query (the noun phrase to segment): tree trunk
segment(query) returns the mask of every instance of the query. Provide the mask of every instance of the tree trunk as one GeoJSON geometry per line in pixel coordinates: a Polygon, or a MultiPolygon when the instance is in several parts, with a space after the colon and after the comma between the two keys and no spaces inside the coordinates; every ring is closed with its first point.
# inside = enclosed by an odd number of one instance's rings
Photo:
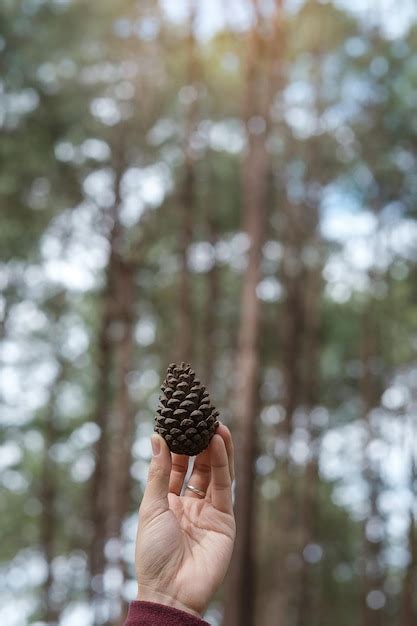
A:
{"type": "MultiPolygon", "coordinates": [[[[300,554],[302,559],[299,580],[297,626],[311,626],[318,621],[311,618],[315,615],[314,606],[315,591],[313,587],[310,574],[311,566],[306,557],[304,551],[308,545],[314,543],[316,535],[318,504],[320,437],[319,429],[312,420],[312,412],[317,404],[319,395],[320,360],[319,347],[320,319],[321,289],[322,285],[321,266],[309,269],[307,279],[305,305],[305,326],[304,361],[305,367],[304,374],[303,397],[304,404],[309,421],[310,455],[305,468],[302,495],[300,528],[301,544],[300,554]]],[[[316,241],[317,249],[321,247],[316,241]]]]}
{"type": "Polygon", "coordinates": [[[402,597],[402,617],[401,626],[414,626],[417,622],[417,603],[415,594],[417,583],[417,532],[415,515],[410,511],[410,516],[408,534],[408,547],[410,558],[404,577],[402,597]]]}
{"type": "Polygon", "coordinates": [[[417,483],[417,469],[413,449],[412,453],[411,464],[410,481],[413,498],[410,509],[408,533],[408,543],[409,561],[407,565],[404,577],[402,595],[402,613],[401,626],[415,626],[417,623],[417,601],[416,597],[417,579],[417,523],[414,509],[416,498],[415,487],[417,483]]]}
{"type": "MultiPolygon", "coordinates": [[[[91,594],[94,599],[95,619],[97,624],[101,624],[106,602],[103,584],[103,576],[107,563],[105,548],[109,539],[120,539],[122,522],[129,509],[131,450],[134,433],[134,418],[128,388],[128,375],[133,365],[135,308],[136,299],[135,288],[135,277],[138,260],[130,261],[124,249],[125,232],[120,222],[119,215],[121,201],[120,186],[124,168],[124,159],[120,154],[116,166],[115,203],[111,211],[112,226],[109,237],[109,258],[106,271],[106,280],[102,300],[102,314],[98,340],[97,357],[98,374],[97,387],[97,402],[94,420],[100,429],[100,436],[95,447],[95,469],[91,484],[91,504],[92,536],[90,554],[91,594]]],[[[115,551],[111,559],[112,564],[119,567],[124,573],[121,555],[115,551]]],[[[117,624],[120,617],[116,618],[108,624],[117,624]]]]}
{"type": "Polygon", "coordinates": [[[281,219],[282,239],[284,244],[282,269],[280,278],[284,288],[286,296],[283,307],[279,330],[281,335],[282,367],[284,393],[283,404],[285,415],[277,436],[282,446],[281,458],[278,468],[278,476],[280,487],[280,493],[277,501],[278,521],[276,569],[275,570],[276,592],[271,601],[270,610],[274,615],[274,621],[277,626],[283,626],[287,623],[291,596],[295,590],[296,582],[292,555],[298,555],[299,547],[297,511],[298,507],[289,453],[293,432],[293,423],[295,411],[302,402],[303,373],[302,369],[303,345],[305,329],[305,271],[301,261],[305,235],[302,228],[303,222],[303,214],[302,207],[286,203],[281,209],[281,219]]]}
{"type": "MultiPolygon", "coordinates": [[[[103,582],[103,575],[108,563],[117,568],[126,579],[126,572],[121,553],[122,524],[130,508],[129,498],[131,485],[131,452],[134,439],[134,411],[129,393],[129,376],[134,364],[134,332],[136,317],[136,275],[143,258],[144,242],[148,239],[153,220],[148,217],[138,226],[138,234],[132,238],[129,249],[127,233],[120,221],[121,191],[121,181],[125,167],[122,141],[116,159],[115,203],[111,211],[112,224],[109,236],[109,253],[104,291],[102,298],[102,314],[98,340],[97,359],[98,370],[96,410],[94,420],[101,430],[95,449],[96,463],[91,485],[91,499],[92,537],[90,553],[90,566],[92,594],[94,600],[95,624],[101,624],[107,611],[103,582]],[[107,542],[114,539],[111,554],[106,557],[105,550],[107,542]]],[[[112,626],[124,623],[119,612],[115,611],[105,622],[112,626]]]]}
{"type": "MultiPolygon", "coordinates": [[[[203,378],[209,388],[212,382],[216,352],[216,335],[218,316],[219,299],[220,295],[219,269],[214,256],[213,261],[213,265],[206,275],[206,300],[204,312],[203,327],[203,378]]],[[[214,248],[218,240],[218,226],[214,207],[208,201],[206,209],[206,226],[207,238],[209,242],[214,248]]]]}
{"type": "Polygon", "coordinates": [[[58,490],[56,479],[56,469],[55,464],[50,454],[51,447],[55,444],[58,438],[58,433],[56,425],[56,399],[57,389],[64,376],[64,367],[60,361],[58,374],[51,390],[44,421],[44,439],[43,462],[40,492],[40,500],[42,504],[42,512],[40,520],[40,542],[47,569],[47,575],[42,588],[42,620],[50,626],[55,626],[59,623],[60,608],[54,603],[52,594],[53,578],[52,564],[56,547],[56,501],[58,490]]]}
{"type": "MultiPolygon", "coordinates": [[[[381,552],[383,548],[383,537],[370,540],[367,530],[368,522],[375,522],[380,521],[377,503],[381,489],[379,471],[372,465],[365,448],[364,461],[364,477],[369,487],[369,514],[364,524],[363,541],[363,566],[362,613],[362,626],[381,626],[383,622],[383,616],[382,605],[379,609],[371,606],[369,593],[377,591],[383,592],[383,586],[385,578],[385,573],[381,566],[381,552]]],[[[367,433],[366,448],[372,440],[374,433],[370,418],[371,410],[379,405],[381,392],[379,374],[376,370],[379,344],[378,330],[375,326],[378,317],[371,304],[363,315],[362,355],[363,375],[362,382],[362,398],[364,413],[364,420],[367,433]]]]}
{"type": "Polygon", "coordinates": [[[5,294],[4,303],[4,309],[0,319],[0,342],[4,340],[6,337],[6,328],[10,310],[11,308],[11,302],[10,304],[8,297],[7,299],[7,294],[5,294]]]}
{"type": "Polygon", "coordinates": [[[130,483],[131,447],[133,442],[133,416],[128,387],[128,375],[133,369],[135,305],[135,267],[125,263],[120,259],[120,268],[118,274],[118,295],[120,307],[117,324],[118,341],[114,351],[115,369],[114,367],[115,391],[109,428],[111,440],[110,453],[110,464],[108,493],[109,511],[107,526],[109,537],[120,537],[121,522],[128,510],[130,483]]]}
{"type": "Polygon", "coordinates": [[[242,299],[242,312],[238,348],[237,375],[236,385],[237,395],[235,406],[236,421],[238,425],[237,442],[238,457],[237,470],[238,481],[237,487],[236,511],[238,523],[238,532],[230,579],[229,600],[227,606],[225,624],[232,625],[250,626],[253,622],[254,561],[253,548],[254,539],[253,534],[254,519],[253,510],[255,434],[256,417],[255,413],[258,377],[258,344],[260,321],[260,308],[256,290],[260,275],[260,265],[265,219],[265,207],[255,203],[248,210],[253,212],[250,227],[247,231],[251,239],[248,265],[244,279],[242,299]]]}
{"type": "Polygon", "coordinates": [[[265,90],[259,90],[260,78],[257,74],[257,63],[264,61],[264,43],[255,25],[249,35],[245,113],[248,145],[242,171],[243,227],[249,242],[248,259],[243,281],[241,301],[241,316],[238,341],[236,368],[236,393],[235,402],[237,466],[236,502],[237,536],[228,582],[228,592],[225,611],[224,624],[228,626],[252,626],[254,622],[255,592],[254,517],[254,464],[256,448],[256,416],[259,362],[258,347],[260,328],[260,302],[257,296],[257,288],[261,275],[260,267],[266,227],[267,213],[266,207],[268,192],[270,161],[266,149],[266,128],[262,131],[251,132],[251,124],[257,115],[266,124],[269,118],[269,99],[265,99],[265,90]],[[257,102],[262,95],[263,102],[257,102]]]}
{"type": "Polygon", "coordinates": [[[56,526],[55,503],[57,490],[54,464],[49,454],[51,446],[56,442],[56,429],[54,423],[54,402],[51,397],[45,418],[44,447],[42,481],[40,495],[42,506],[42,513],[40,523],[40,541],[47,570],[47,575],[43,585],[42,594],[42,621],[51,626],[58,624],[59,614],[58,608],[54,606],[52,595],[53,576],[52,569],[52,562],[55,555],[55,530],[56,526]]]}
{"type": "Polygon", "coordinates": [[[197,82],[199,67],[197,56],[197,49],[194,31],[196,15],[196,5],[194,0],[190,0],[189,9],[188,58],[188,67],[187,86],[195,91],[190,91],[190,102],[186,105],[188,108],[185,121],[184,154],[184,171],[181,189],[179,195],[179,222],[180,226],[179,241],[180,271],[178,289],[178,330],[176,352],[176,358],[178,362],[192,362],[194,351],[193,326],[192,279],[188,262],[188,253],[193,240],[195,203],[195,158],[191,144],[191,139],[196,127],[198,108],[197,82]]]}
{"type": "Polygon", "coordinates": [[[106,272],[105,286],[102,298],[101,324],[99,331],[97,351],[97,367],[98,371],[96,391],[97,404],[93,420],[100,429],[100,434],[95,446],[95,468],[91,483],[91,507],[92,537],[89,558],[92,592],[102,595],[102,575],[104,571],[105,563],[104,549],[107,538],[106,532],[108,511],[107,489],[108,475],[109,434],[108,430],[109,414],[112,395],[112,353],[113,347],[112,330],[116,317],[117,262],[118,256],[117,248],[120,244],[121,230],[118,215],[120,199],[119,192],[121,174],[119,174],[116,184],[116,201],[112,213],[113,223],[109,238],[110,251],[106,272]]]}
{"type": "Polygon", "coordinates": [[[192,362],[193,352],[193,333],[192,294],[191,289],[192,281],[188,264],[188,252],[193,239],[193,220],[194,198],[194,173],[192,167],[188,164],[186,169],[181,198],[180,217],[180,271],[178,291],[178,305],[179,323],[177,345],[177,362],[192,362]]]}
{"type": "MultiPolygon", "coordinates": [[[[117,325],[117,343],[114,349],[114,369],[115,391],[109,424],[109,433],[110,441],[108,462],[109,466],[107,493],[108,498],[107,539],[114,539],[120,541],[111,563],[119,568],[125,579],[126,573],[121,554],[121,546],[122,524],[129,510],[129,499],[131,483],[131,476],[130,472],[132,457],[131,451],[134,439],[134,412],[129,394],[128,377],[133,368],[134,346],[134,330],[136,295],[135,284],[136,266],[119,259],[120,266],[118,273],[117,294],[119,306],[117,325]]],[[[118,616],[109,621],[109,626],[123,624],[123,619],[118,616]]],[[[122,601],[122,617],[125,613],[126,604],[122,601]]]]}

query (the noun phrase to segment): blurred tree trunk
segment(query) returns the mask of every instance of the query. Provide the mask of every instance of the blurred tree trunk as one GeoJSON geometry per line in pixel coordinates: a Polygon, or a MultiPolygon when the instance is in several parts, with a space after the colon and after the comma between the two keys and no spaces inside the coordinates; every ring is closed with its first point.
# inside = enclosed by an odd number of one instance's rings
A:
{"type": "MultiPolygon", "coordinates": [[[[238,356],[236,372],[236,391],[235,414],[237,426],[237,487],[236,512],[238,523],[238,531],[229,583],[229,590],[224,623],[230,626],[250,626],[253,622],[254,557],[253,552],[254,539],[253,535],[254,517],[253,497],[254,485],[255,421],[256,417],[255,412],[258,377],[258,345],[260,318],[260,305],[256,293],[256,288],[260,278],[260,265],[266,214],[263,204],[265,192],[262,167],[267,164],[257,161],[258,156],[255,156],[251,174],[246,170],[248,178],[253,177],[254,188],[248,189],[249,184],[244,185],[247,194],[245,204],[246,231],[250,238],[249,261],[245,272],[241,305],[241,318],[238,345],[238,356]]],[[[263,161],[263,155],[259,152],[259,156],[263,161]]]]}
{"type": "MultiPolygon", "coordinates": [[[[319,460],[320,450],[320,430],[313,417],[313,411],[319,400],[320,366],[320,327],[321,323],[320,314],[322,283],[322,267],[320,262],[307,270],[305,308],[304,373],[303,398],[308,424],[310,446],[309,457],[305,468],[302,492],[300,528],[301,547],[300,554],[302,559],[299,580],[297,626],[311,626],[318,621],[311,616],[315,615],[314,608],[314,596],[315,592],[310,574],[311,565],[305,552],[307,547],[315,542],[318,519],[319,460]]],[[[315,250],[319,251],[321,247],[318,239],[312,238],[315,250]]]]}
{"type": "Polygon", "coordinates": [[[374,426],[371,421],[371,411],[379,405],[381,393],[379,342],[379,331],[377,325],[378,316],[371,302],[363,316],[362,341],[362,366],[363,370],[361,390],[366,434],[364,461],[365,465],[363,474],[369,490],[369,511],[364,523],[363,538],[363,578],[362,601],[362,626],[380,626],[383,622],[383,605],[375,606],[372,599],[378,591],[385,596],[383,589],[385,575],[382,565],[382,558],[383,540],[382,529],[383,525],[378,508],[378,499],[381,489],[379,472],[369,457],[367,450],[374,436],[374,426]],[[370,596],[372,592],[374,596],[370,596]]]}
{"type": "MultiPolygon", "coordinates": [[[[45,561],[47,573],[42,588],[42,602],[41,619],[51,626],[55,626],[59,623],[59,619],[62,608],[53,597],[53,586],[54,582],[53,569],[53,562],[57,549],[59,550],[59,539],[57,531],[58,517],[57,499],[60,487],[57,480],[57,467],[56,462],[51,454],[51,449],[59,440],[60,430],[57,423],[57,399],[59,387],[66,377],[65,362],[58,348],[56,352],[57,366],[57,374],[51,387],[43,423],[43,437],[44,441],[41,480],[39,497],[42,505],[42,512],[40,518],[40,543],[45,561]]],[[[50,297],[46,304],[49,315],[49,322],[51,326],[52,336],[60,337],[59,323],[66,310],[66,299],[64,291],[60,291],[50,297]]]]}
{"type": "Polygon", "coordinates": [[[403,583],[402,596],[402,615],[401,626],[415,626],[417,623],[417,599],[416,595],[417,583],[417,522],[415,512],[414,513],[417,479],[417,471],[416,462],[414,456],[414,449],[411,453],[410,487],[413,497],[410,508],[408,532],[408,545],[409,561],[406,567],[403,583]]]}
{"type": "Polygon", "coordinates": [[[215,256],[215,247],[218,240],[218,225],[215,205],[210,203],[211,195],[209,190],[208,195],[209,196],[206,208],[206,228],[207,238],[213,249],[213,265],[206,275],[206,301],[204,310],[203,331],[203,379],[210,389],[212,383],[215,359],[216,355],[216,335],[218,316],[218,311],[220,292],[219,270],[215,256]]]}
{"type": "Polygon", "coordinates": [[[105,566],[105,557],[104,550],[107,538],[108,501],[107,496],[109,449],[109,416],[112,394],[112,384],[113,332],[116,319],[116,295],[118,275],[117,269],[121,234],[121,227],[118,215],[121,198],[120,193],[121,171],[119,171],[115,182],[116,194],[115,204],[111,212],[112,225],[109,237],[109,256],[106,271],[105,284],[101,303],[102,307],[97,349],[97,385],[96,398],[97,404],[93,420],[100,429],[100,434],[95,447],[95,468],[91,483],[91,505],[92,537],[89,557],[92,582],[92,592],[102,594],[102,576],[105,566]]]}
{"type": "Polygon", "coordinates": [[[402,626],[415,626],[417,623],[417,603],[416,599],[417,577],[417,536],[416,519],[414,513],[410,510],[410,515],[408,533],[408,540],[409,562],[406,568],[403,585],[402,600],[402,626]]]}
{"type": "MultiPolygon", "coordinates": [[[[321,590],[317,585],[314,589],[312,577],[312,564],[306,552],[308,546],[315,543],[319,521],[319,487],[320,483],[319,466],[322,426],[314,417],[314,410],[320,402],[320,389],[321,307],[323,288],[323,272],[324,258],[323,243],[320,231],[320,207],[321,194],[320,192],[311,204],[307,203],[303,221],[306,231],[306,239],[303,251],[306,269],[305,306],[305,333],[303,351],[303,376],[302,401],[306,411],[309,440],[309,456],[306,464],[301,494],[300,529],[300,545],[301,567],[299,578],[297,605],[297,626],[312,626],[320,623],[321,590]]],[[[323,92],[323,58],[321,37],[317,32],[317,39],[311,48],[315,61],[313,74],[311,78],[314,89],[314,114],[319,121],[326,109],[326,99],[323,92]]],[[[315,185],[323,185],[328,176],[317,157],[321,149],[321,139],[310,142],[306,148],[305,160],[309,162],[309,179],[315,185]]]]}
{"type": "Polygon", "coordinates": [[[285,415],[278,435],[281,447],[281,462],[279,466],[279,474],[280,494],[277,501],[278,518],[277,523],[277,553],[275,573],[276,593],[271,603],[275,624],[282,626],[287,623],[290,600],[296,581],[294,573],[291,568],[291,555],[297,553],[299,547],[297,543],[297,504],[289,452],[293,433],[293,422],[296,409],[302,402],[301,394],[303,381],[302,362],[303,340],[305,329],[305,306],[304,269],[301,261],[304,239],[302,215],[303,211],[301,206],[286,203],[281,209],[281,221],[283,248],[283,259],[280,278],[286,294],[283,306],[280,328],[282,352],[282,368],[284,392],[283,404],[285,415]]]}
{"type": "Polygon", "coordinates": [[[133,420],[132,409],[128,389],[128,376],[133,366],[134,339],[133,335],[135,316],[135,275],[136,267],[119,258],[118,280],[117,284],[118,312],[115,332],[117,336],[117,342],[114,348],[114,373],[115,389],[109,424],[109,433],[111,438],[108,500],[109,504],[108,531],[109,536],[119,536],[121,521],[128,509],[129,479],[128,481],[131,457],[131,446],[133,435],[133,420]]]}
{"type": "MultiPolygon", "coordinates": [[[[115,392],[109,424],[109,434],[111,443],[109,447],[109,468],[107,492],[108,498],[107,539],[116,539],[115,552],[110,561],[119,568],[125,578],[126,574],[121,552],[121,546],[122,524],[129,510],[129,499],[131,483],[131,476],[130,472],[132,457],[132,449],[134,438],[134,412],[129,394],[128,377],[133,368],[134,346],[134,332],[136,293],[135,286],[136,266],[120,258],[119,265],[117,287],[118,310],[117,329],[117,343],[114,350],[114,370],[115,392]]],[[[109,621],[109,625],[123,625],[126,605],[122,598],[122,616],[109,621]]]]}
{"type": "MultiPolygon", "coordinates": [[[[284,440],[286,447],[281,475],[283,493],[279,500],[279,510],[283,510],[282,523],[279,540],[282,564],[282,568],[277,575],[279,593],[281,597],[278,607],[277,625],[286,624],[289,608],[296,616],[295,621],[298,626],[312,625],[314,593],[310,579],[311,565],[305,550],[314,540],[317,523],[317,502],[319,479],[319,461],[320,433],[313,419],[313,411],[319,400],[320,368],[320,314],[322,287],[322,246],[319,230],[319,197],[310,202],[286,204],[283,222],[284,253],[283,266],[283,282],[287,295],[283,331],[284,383],[286,389],[284,431],[284,440]],[[297,406],[302,406],[306,417],[310,448],[300,492],[300,505],[298,508],[292,482],[289,452],[293,431],[294,416],[297,406]],[[299,560],[294,571],[290,571],[291,551],[299,560]]],[[[310,142],[305,148],[304,160],[309,163],[308,180],[317,186],[323,178],[323,172],[317,160],[321,145],[310,142]]],[[[315,114],[318,120],[323,111],[320,41],[313,51],[315,58],[315,71],[312,77],[315,97],[315,114]]]]}
{"type": "MultiPolygon", "coordinates": [[[[105,595],[103,585],[103,575],[108,562],[119,569],[123,578],[127,577],[121,553],[122,524],[129,510],[129,498],[132,479],[130,472],[132,457],[131,452],[134,439],[134,408],[129,392],[129,375],[134,365],[134,334],[137,297],[136,278],[146,247],[146,242],[152,238],[153,217],[142,217],[129,247],[127,231],[120,221],[121,193],[121,180],[126,166],[123,155],[123,144],[116,148],[115,202],[110,215],[112,225],[109,234],[109,254],[102,300],[101,325],[99,331],[97,355],[98,376],[97,385],[97,404],[94,420],[101,430],[95,449],[96,463],[91,485],[91,497],[92,539],[90,553],[90,568],[92,592],[95,602],[95,619],[97,624],[101,624],[105,595]],[[105,550],[107,542],[115,539],[108,554],[105,550]]],[[[124,618],[117,613],[105,622],[112,626],[123,623],[124,618]]]]}
{"type": "Polygon", "coordinates": [[[111,440],[108,496],[109,509],[108,524],[108,536],[117,538],[120,534],[121,522],[128,508],[130,480],[129,475],[131,460],[131,447],[133,436],[133,416],[128,387],[128,376],[133,366],[135,307],[136,298],[135,281],[136,267],[119,258],[120,266],[118,272],[117,295],[118,300],[117,343],[114,349],[114,370],[115,392],[109,426],[109,432],[111,440]]]}
{"type": "Polygon", "coordinates": [[[6,296],[4,299],[4,308],[1,314],[0,323],[0,342],[4,340],[6,337],[6,330],[9,313],[11,306],[9,300],[6,296]]]}
{"type": "Polygon", "coordinates": [[[182,193],[180,197],[181,206],[180,209],[181,216],[180,227],[180,270],[178,294],[179,314],[179,324],[177,344],[177,362],[191,362],[193,354],[193,335],[192,294],[191,289],[192,281],[188,264],[188,252],[193,239],[193,219],[194,197],[194,174],[192,166],[188,163],[186,169],[183,185],[182,193]]]}
{"type": "Polygon", "coordinates": [[[266,148],[266,141],[270,118],[270,109],[274,92],[273,74],[277,60],[274,56],[277,19],[272,20],[273,27],[265,37],[265,24],[261,22],[256,1],[254,7],[257,20],[248,35],[248,46],[246,60],[246,91],[244,109],[248,145],[243,165],[242,176],[243,230],[247,234],[249,245],[247,266],[244,275],[241,302],[241,312],[236,365],[236,392],[235,401],[237,468],[236,516],[238,525],[236,542],[228,582],[228,592],[223,623],[228,626],[250,626],[254,625],[255,589],[255,514],[254,491],[255,480],[254,463],[257,445],[256,438],[256,417],[259,369],[259,339],[261,312],[257,289],[261,274],[261,261],[267,221],[267,203],[270,178],[270,158],[266,148]]]}
{"type": "MultiPolygon", "coordinates": [[[[128,375],[133,366],[135,309],[136,299],[135,279],[137,264],[127,257],[124,248],[125,233],[119,217],[121,201],[120,190],[121,180],[125,167],[124,160],[119,153],[116,165],[115,203],[111,211],[112,224],[109,239],[109,257],[106,273],[106,282],[103,295],[101,326],[99,332],[97,361],[98,365],[97,400],[95,423],[100,427],[100,436],[96,445],[96,463],[92,481],[92,512],[93,534],[90,553],[90,571],[92,578],[92,589],[95,600],[96,623],[101,623],[104,597],[103,576],[107,561],[105,551],[106,543],[111,539],[120,540],[123,520],[129,509],[131,451],[134,434],[134,415],[128,389],[128,375]]],[[[120,550],[114,543],[109,561],[124,573],[120,550]]],[[[117,617],[108,624],[118,624],[121,618],[117,617]]]]}
{"type": "Polygon", "coordinates": [[[194,32],[197,7],[195,0],[189,0],[189,26],[187,47],[188,51],[187,85],[188,93],[187,102],[183,103],[186,110],[184,138],[184,169],[183,178],[179,195],[179,217],[180,223],[179,240],[180,270],[178,290],[178,333],[176,351],[177,362],[192,362],[194,350],[193,327],[192,279],[188,263],[188,253],[193,240],[195,204],[195,157],[192,147],[192,137],[196,127],[198,111],[198,86],[197,81],[200,69],[196,41],[194,32]]]}
{"type": "Polygon", "coordinates": [[[56,443],[58,435],[55,423],[55,404],[56,388],[63,375],[59,374],[50,397],[44,421],[44,441],[43,462],[40,495],[40,499],[42,506],[42,512],[40,522],[40,542],[46,566],[47,573],[42,590],[42,611],[41,620],[51,626],[58,624],[60,611],[53,601],[52,592],[53,579],[52,562],[55,555],[56,531],[56,498],[58,489],[56,481],[56,468],[50,454],[52,445],[56,443]]]}

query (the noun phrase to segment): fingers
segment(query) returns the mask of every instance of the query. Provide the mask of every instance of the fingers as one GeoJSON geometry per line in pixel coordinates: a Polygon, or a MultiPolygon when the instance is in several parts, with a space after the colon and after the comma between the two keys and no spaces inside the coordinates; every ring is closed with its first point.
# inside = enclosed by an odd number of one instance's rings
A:
{"type": "Polygon", "coordinates": [[[141,514],[148,520],[155,518],[158,515],[169,509],[168,496],[168,492],[171,467],[171,457],[170,452],[166,443],[160,435],[154,434],[151,438],[153,456],[150,465],[147,483],[141,506],[141,514]]]}
{"type": "MultiPolygon", "coordinates": [[[[211,474],[210,453],[208,448],[196,457],[192,473],[188,483],[194,487],[205,493],[207,492],[210,482],[211,474]]],[[[186,490],[184,496],[200,499],[202,497],[190,490],[186,490]]]]}
{"type": "MultiPolygon", "coordinates": [[[[225,444],[228,457],[229,469],[231,480],[233,482],[235,478],[234,457],[234,446],[231,433],[228,427],[221,423],[220,424],[215,434],[219,434],[222,438],[225,444]]],[[[207,498],[210,502],[211,498],[211,491],[212,487],[210,483],[210,485],[207,494],[207,498]]]]}
{"type": "Polygon", "coordinates": [[[231,481],[233,482],[235,478],[234,455],[234,446],[231,433],[228,427],[223,424],[220,424],[216,432],[222,437],[225,444],[228,457],[230,475],[231,477],[231,481]]]}
{"type": "MultiPolygon", "coordinates": [[[[202,491],[207,492],[209,501],[211,497],[211,487],[210,483],[211,471],[209,451],[207,450],[196,457],[192,473],[188,483],[202,491]]],[[[169,485],[169,492],[180,495],[189,466],[189,457],[185,455],[172,454],[172,467],[169,485]]],[[[229,429],[221,423],[216,432],[222,437],[225,443],[228,457],[231,480],[233,482],[235,476],[234,463],[234,448],[231,434],[229,429]]],[[[184,494],[188,497],[198,498],[201,497],[190,490],[186,490],[184,494]]]]}
{"type": "Polygon", "coordinates": [[[215,434],[210,445],[211,477],[211,502],[215,508],[225,513],[233,513],[231,478],[229,466],[229,462],[225,443],[223,439],[219,434],[215,434]]]}
{"type": "Polygon", "coordinates": [[[180,495],[186,474],[188,470],[189,461],[189,457],[185,455],[174,454],[172,456],[172,466],[170,478],[169,483],[169,492],[174,493],[177,495],[180,495]]]}

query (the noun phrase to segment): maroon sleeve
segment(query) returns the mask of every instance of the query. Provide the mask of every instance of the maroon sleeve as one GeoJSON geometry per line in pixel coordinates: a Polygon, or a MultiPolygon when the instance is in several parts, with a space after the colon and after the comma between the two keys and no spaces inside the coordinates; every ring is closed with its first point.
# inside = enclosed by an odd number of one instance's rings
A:
{"type": "Polygon", "coordinates": [[[156,603],[144,601],[135,601],[131,603],[128,616],[124,626],[210,626],[207,622],[181,610],[156,603]]]}

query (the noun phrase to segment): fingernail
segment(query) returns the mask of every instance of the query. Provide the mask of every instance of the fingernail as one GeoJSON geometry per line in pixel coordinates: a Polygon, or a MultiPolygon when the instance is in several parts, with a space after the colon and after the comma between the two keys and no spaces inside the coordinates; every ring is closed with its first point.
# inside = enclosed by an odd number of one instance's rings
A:
{"type": "Polygon", "coordinates": [[[159,437],[157,435],[153,435],[151,438],[152,453],[154,457],[159,455],[161,446],[159,437]]]}

